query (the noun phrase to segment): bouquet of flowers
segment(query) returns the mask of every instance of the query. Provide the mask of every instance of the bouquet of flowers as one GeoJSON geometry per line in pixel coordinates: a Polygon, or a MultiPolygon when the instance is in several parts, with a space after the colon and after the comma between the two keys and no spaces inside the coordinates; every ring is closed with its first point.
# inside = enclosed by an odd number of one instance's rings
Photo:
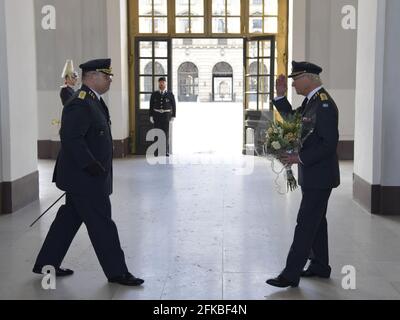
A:
{"type": "Polygon", "coordinates": [[[297,113],[293,115],[286,116],[283,121],[275,121],[271,122],[269,127],[267,130],[266,140],[265,144],[267,157],[272,160],[272,170],[278,175],[277,180],[280,174],[285,170],[286,174],[287,188],[287,192],[296,190],[298,186],[290,165],[283,164],[283,168],[280,172],[276,172],[274,168],[274,160],[280,161],[281,157],[286,154],[298,153],[301,143],[301,130],[302,126],[301,115],[297,113]]]}

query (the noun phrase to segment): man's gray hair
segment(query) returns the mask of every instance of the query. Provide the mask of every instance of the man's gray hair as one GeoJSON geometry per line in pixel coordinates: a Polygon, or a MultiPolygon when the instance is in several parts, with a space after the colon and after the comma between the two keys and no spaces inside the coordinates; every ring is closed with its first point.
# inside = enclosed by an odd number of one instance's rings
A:
{"type": "Polygon", "coordinates": [[[322,85],[323,84],[321,79],[319,75],[315,74],[307,73],[306,76],[313,82],[318,85],[322,85]]]}

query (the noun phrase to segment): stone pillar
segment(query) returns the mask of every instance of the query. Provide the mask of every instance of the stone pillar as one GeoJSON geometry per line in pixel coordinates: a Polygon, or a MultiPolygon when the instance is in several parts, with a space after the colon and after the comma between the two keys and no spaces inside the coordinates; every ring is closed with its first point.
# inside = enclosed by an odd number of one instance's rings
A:
{"type": "Polygon", "coordinates": [[[39,198],[39,188],[37,158],[37,101],[36,62],[34,18],[34,8],[32,0],[1,0],[0,5],[0,120],[0,175],[1,213],[11,213],[23,207],[39,198]]]}
{"type": "MultiPolygon", "coordinates": [[[[291,60],[301,61],[305,60],[313,62],[321,66],[324,70],[321,76],[325,87],[334,99],[339,109],[339,125],[340,139],[338,149],[338,154],[341,160],[353,160],[354,154],[354,146],[355,82],[357,47],[357,30],[343,28],[342,20],[345,16],[342,11],[345,6],[352,6],[357,11],[358,0],[289,0],[289,7],[290,16],[289,21],[289,72],[291,68],[291,60]]],[[[300,106],[304,98],[296,94],[295,90],[289,90],[289,97],[295,106],[300,106]]],[[[290,87],[293,81],[289,81],[290,87]]]]}
{"type": "Polygon", "coordinates": [[[400,118],[400,104],[398,96],[398,83],[400,71],[398,60],[400,53],[400,44],[398,40],[398,32],[400,25],[397,15],[400,10],[400,2],[396,0],[364,0],[359,2],[358,50],[357,65],[356,106],[354,181],[354,199],[373,214],[392,215],[400,215],[400,150],[399,145],[400,127],[398,122],[400,118]]]}
{"type": "Polygon", "coordinates": [[[107,41],[108,49],[108,55],[112,60],[112,66],[115,74],[110,92],[108,94],[108,102],[113,123],[113,136],[115,149],[114,154],[118,157],[122,158],[129,154],[129,79],[128,50],[128,12],[126,0],[107,0],[107,27],[108,37],[107,41]]]}

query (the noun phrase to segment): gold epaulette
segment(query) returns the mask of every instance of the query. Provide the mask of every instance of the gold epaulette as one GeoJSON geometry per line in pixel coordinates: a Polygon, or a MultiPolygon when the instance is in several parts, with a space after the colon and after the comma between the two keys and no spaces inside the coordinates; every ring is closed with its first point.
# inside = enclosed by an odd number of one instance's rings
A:
{"type": "Polygon", "coordinates": [[[327,95],[325,93],[321,93],[320,96],[321,101],[328,101],[329,100],[327,95]]]}
{"type": "Polygon", "coordinates": [[[79,99],[84,100],[86,98],[87,92],[85,91],[81,91],[78,97],[79,99]]]}

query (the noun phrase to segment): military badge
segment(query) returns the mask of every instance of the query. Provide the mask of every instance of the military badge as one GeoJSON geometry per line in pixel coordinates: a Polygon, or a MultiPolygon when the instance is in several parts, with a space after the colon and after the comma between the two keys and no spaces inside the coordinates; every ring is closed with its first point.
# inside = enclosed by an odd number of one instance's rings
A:
{"type": "Polygon", "coordinates": [[[325,93],[321,93],[320,96],[321,101],[328,101],[329,100],[327,95],[325,93]]]}
{"type": "Polygon", "coordinates": [[[79,99],[84,100],[86,97],[87,93],[85,91],[81,91],[79,95],[79,99]]]}

